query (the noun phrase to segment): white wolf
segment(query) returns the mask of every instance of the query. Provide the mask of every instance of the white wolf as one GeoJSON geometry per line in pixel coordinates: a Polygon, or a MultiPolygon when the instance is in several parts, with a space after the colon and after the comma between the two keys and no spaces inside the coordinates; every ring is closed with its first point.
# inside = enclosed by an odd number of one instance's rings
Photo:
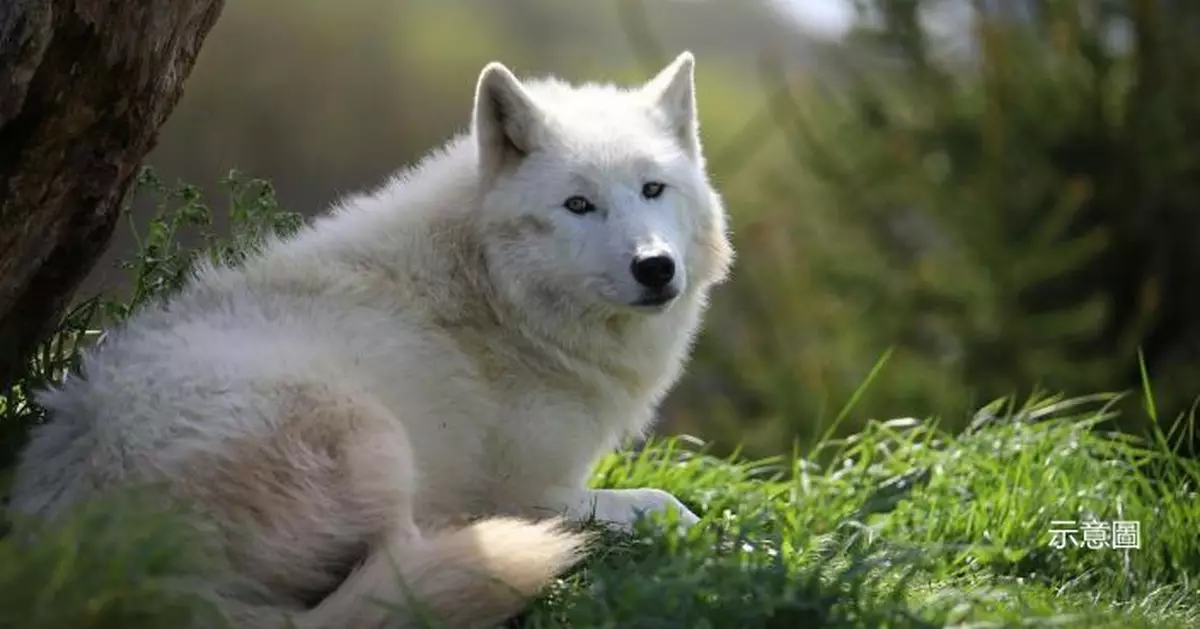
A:
{"type": "MultiPolygon", "coordinates": [[[[626,527],[642,512],[676,509],[686,525],[698,521],[677,499],[660,489],[594,490],[585,487],[591,465],[623,437],[645,430],[660,400],[679,375],[712,286],[726,277],[732,258],[723,206],[706,175],[698,132],[691,53],[684,53],[644,86],[625,88],[604,84],[571,85],[549,78],[522,82],[500,63],[486,65],[477,82],[471,130],[372,194],[351,198],[293,238],[272,241],[239,268],[202,268],[182,293],[135,316],[85,357],[81,375],[40,396],[52,419],[36,429],[19,466],[10,505],[18,514],[49,517],[103,489],[159,486],[196,509],[221,546],[229,568],[211,589],[237,627],[367,628],[395,626],[397,613],[377,601],[413,601],[446,627],[479,627],[504,621],[551,578],[580,559],[587,539],[567,524],[592,517],[626,527]]],[[[413,626],[417,610],[410,606],[401,626],[413,626]]]]}

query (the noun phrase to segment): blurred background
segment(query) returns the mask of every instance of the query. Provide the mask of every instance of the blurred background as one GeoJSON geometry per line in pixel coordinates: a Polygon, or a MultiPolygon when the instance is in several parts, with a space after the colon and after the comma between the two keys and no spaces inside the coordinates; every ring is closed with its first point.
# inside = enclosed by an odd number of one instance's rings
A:
{"type": "MultiPolygon", "coordinates": [[[[732,282],[719,288],[688,373],[664,406],[660,431],[694,433],[725,451],[741,443],[756,456],[802,448],[829,430],[844,435],[871,419],[938,417],[946,428],[963,428],[982,404],[1039,390],[1076,395],[1139,388],[1141,350],[1165,423],[1192,408],[1200,363],[1200,255],[1195,208],[1200,179],[1200,4],[1192,0],[339,0],[240,0],[228,3],[149,162],[168,180],[183,180],[218,195],[217,182],[232,168],[273,181],[284,209],[313,215],[343,194],[375,185],[466,126],[476,74],[487,61],[502,60],[521,75],[555,74],[571,80],[642,82],[683,48],[695,52],[703,138],[714,179],[728,201],[739,257],[732,282]]],[[[121,230],[82,293],[124,291],[115,262],[135,246],[129,230],[121,230]]],[[[1132,396],[1120,425],[1130,431],[1144,429],[1148,414],[1132,396]]],[[[138,206],[134,223],[144,221],[151,208],[138,206]]]]}

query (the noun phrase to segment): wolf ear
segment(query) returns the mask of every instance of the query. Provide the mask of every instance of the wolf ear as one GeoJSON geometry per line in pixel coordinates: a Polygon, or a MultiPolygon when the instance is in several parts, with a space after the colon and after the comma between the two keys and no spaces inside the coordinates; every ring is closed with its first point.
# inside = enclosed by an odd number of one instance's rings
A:
{"type": "Polygon", "coordinates": [[[485,172],[493,172],[509,160],[520,159],[534,149],[535,135],[539,117],[538,108],[519,81],[507,67],[497,62],[491,62],[483,69],[477,83],[472,123],[474,136],[478,146],[481,166],[485,172]]]}
{"type": "Polygon", "coordinates": [[[666,120],[677,139],[690,156],[695,157],[699,154],[699,140],[697,111],[695,99],[694,76],[694,56],[686,50],[645,85],[643,91],[651,100],[652,105],[666,120]]]}

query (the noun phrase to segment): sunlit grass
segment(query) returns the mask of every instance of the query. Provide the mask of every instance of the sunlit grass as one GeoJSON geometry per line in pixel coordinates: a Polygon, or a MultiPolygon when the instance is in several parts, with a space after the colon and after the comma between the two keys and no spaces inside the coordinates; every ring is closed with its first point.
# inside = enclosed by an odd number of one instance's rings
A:
{"type": "Polygon", "coordinates": [[[1043,398],[1015,408],[998,403],[980,411],[968,432],[954,437],[928,423],[908,419],[873,423],[849,439],[826,441],[813,458],[826,461],[822,466],[805,459],[742,462],[704,457],[680,440],[661,440],[638,452],[608,457],[596,472],[597,484],[610,487],[657,486],[671,491],[704,516],[703,524],[681,539],[649,529],[636,540],[613,537],[603,553],[566,581],[524,619],[525,627],[948,627],[952,626],[1191,627],[1200,621],[1200,500],[1200,464],[1177,456],[1159,442],[1106,434],[1095,427],[1108,419],[1112,395],[1074,399],[1043,398]],[[1139,548],[1051,547],[1054,521],[1139,522],[1139,548]]]}

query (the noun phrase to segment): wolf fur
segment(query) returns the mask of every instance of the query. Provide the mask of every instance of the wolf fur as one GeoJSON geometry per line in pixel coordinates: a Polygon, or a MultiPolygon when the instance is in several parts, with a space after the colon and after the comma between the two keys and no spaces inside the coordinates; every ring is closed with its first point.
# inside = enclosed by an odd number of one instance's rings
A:
{"type": "Polygon", "coordinates": [[[732,259],[724,209],[706,174],[697,125],[692,56],[685,52],[644,86],[625,88],[604,84],[569,85],[555,79],[519,80],[498,62],[485,66],[477,83],[471,129],[370,195],[348,198],[293,238],[271,241],[241,266],[200,268],[183,292],[136,315],[85,356],[81,374],[40,395],[52,419],[36,429],[19,465],[10,504],[15,513],[48,518],[102,491],[157,486],[195,509],[219,541],[229,567],[212,589],[237,627],[324,629],[417,626],[421,610],[445,627],[481,627],[504,621],[552,578],[578,561],[588,540],[568,524],[592,518],[626,529],[645,511],[677,510],[685,526],[698,518],[661,489],[597,490],[586,488],[590,466],[624,437],[644,432],[667,389],[677,380],[712,286],[725,278],[732,259]],[[659,266],[633,268],[651,257],[673,261],[673,274],[659,266]]]}

